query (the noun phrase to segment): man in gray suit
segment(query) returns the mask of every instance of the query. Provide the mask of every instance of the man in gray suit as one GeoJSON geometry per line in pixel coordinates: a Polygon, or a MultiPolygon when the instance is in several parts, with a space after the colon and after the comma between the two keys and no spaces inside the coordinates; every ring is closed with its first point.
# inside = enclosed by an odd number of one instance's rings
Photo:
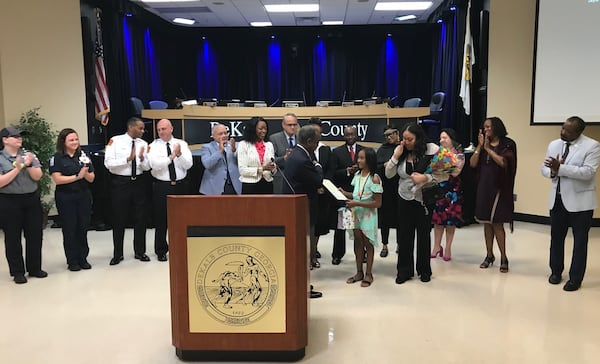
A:
{"type": "Polygon", "coordinates": [[[273,176],[274,194],[282,194],[283,185],[284,181],[282,177],[282,173],[285,173],[285,161],[296,144],[296,134],[298,130],[298,121],[296,115],[293,113],[288,113],[284,115],[282,122],[282,131],[274,134],[269,137],[269,140],[273,143],[275,154],[275,160],[278,170],[273,176]]]}
{"type": "Polygon", "coordinates": [[[600,142],[581,134],[585,128],[585,122],[576,115],[567,119],[563,125],[560,134],[560,138],[551,142],[548,147],[545,160],[541,170],[543,175],[552,179],[552,188],[550,194],[551,241],[550,250],[550,262],[551,274],[549,278],[549,284],[559,284],[562,279],[561,275],[564,268],[564,242],[569,227],[571,227],[574,239],[572,260],[569,275],[569,279],[563,287],[564,291],[577,291],[580,287],[585,273],[587,257],[588,234],[592,221],[593,211],[597,206],[597,200],[595,188],[595,179],[597,170],[600,163],[600,142]]]}

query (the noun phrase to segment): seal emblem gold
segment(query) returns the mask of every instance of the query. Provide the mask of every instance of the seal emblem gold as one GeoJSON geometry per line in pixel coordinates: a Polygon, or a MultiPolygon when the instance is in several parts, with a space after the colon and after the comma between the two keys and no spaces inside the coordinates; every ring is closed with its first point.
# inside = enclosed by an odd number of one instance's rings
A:
{"type": "Polygon", "coordinates": [[[201,305],[212,318],[224,324],[235,326],[242,326],[250,324],[260,319],[271,310],[277,298],[279,283],[278,275],[275,266],[267,255],[257,248],[241,243],[234,243],[221,245],[208,253],[199,263],[196,271],[195,278],[196,295],[201,305]]]}

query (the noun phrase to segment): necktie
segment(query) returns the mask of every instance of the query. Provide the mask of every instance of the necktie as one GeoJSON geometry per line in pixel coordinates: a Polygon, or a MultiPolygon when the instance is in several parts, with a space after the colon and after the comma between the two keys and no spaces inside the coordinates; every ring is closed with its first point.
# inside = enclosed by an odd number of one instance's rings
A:
{"type": "Polygon", "coordinates": [[[568,141],[565,146],[565,149],[562,156],[562,161],[560,162],[564,162],[564,161],[568,155],[570,150],[570,144],[568,141]]]}
{"type": "MultiPolygon", "coordinates": [[[[568,142],[566,142],[565,147],[565,149],[561,157],[561,164],[564,163],[565,160],[569,153],[570,149],[570,143],[568,142]]],[[[560,194],[560,177],[558,177],[557,186],[557,194],[560,194]]]]}
{"type": "Polygon", "coordinates": [[[353,146],[349,146],[349,149],[350,157],[353,165],[355,159],[355,155],[354,151],[353,146]]]}
{"type": "Polygon", "coordinates": [[[288,141],[289,143],[289,148],[293,148],[294,147],[293,138],[294,137],[289,137],[288,141]]]}
{"type": "MultiPolygon", "coordinates": [[[[171,182],[175,182],[176,180],[176,172],[175,170],[174,161],[171,161],[168,166],[169,173],[169,177],[171,182]]],[[[167,155],[169,156],[172,154],[169,142],[166,143],[167,155]]]]}
{"type": "Polygon", "coordinates": [[[132,151],[134,155],[134,156],[131,162],[131,179],[134,180],[136,179],[137,173],[136,159],[137,159],[135,148],[135,140],[132,140],[132,151]]]}

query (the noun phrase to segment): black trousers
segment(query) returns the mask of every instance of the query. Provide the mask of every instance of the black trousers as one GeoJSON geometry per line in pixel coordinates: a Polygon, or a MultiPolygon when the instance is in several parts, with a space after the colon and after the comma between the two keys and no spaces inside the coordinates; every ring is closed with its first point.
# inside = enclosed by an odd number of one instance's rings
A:
{"type": "Polygon", "coordinates": [[[419,201],[411,200],[410,202],[399,197],[398,202],[398,211],[399,221],[397,233],[399,253],[397,263],[397,276],[400,278],[409,278],[414,276],[414,254],[415,232],[416,232],[417,245],[416,256],[416,269],[418,275],[426,274],[431,275],[430,257],[431,241],[431,215],[419,201]]]}
{"type": "Polygon", "coordinates": [[[332,254],[332,258],[337,258],[342,259],[346,252],[346,234],[345,230],[339,229],[335,229],[334,233],[334,237],[332,254]]]}
{"type": "Polygon", "coordinates": [[[55,195],[56,205],[60,218],[63,236],[63,242],[66,259],[68,265],[78,265],[86,261],[89,253],[89,247],[87,237],[87,230],[90,224],[92,208],[92,195],[88,188],[82,191],[70,192],[56,191],[55,195]]]}
{"type": "Polygon", "coordinates": [[[3,229],[5,237],[5,252],[9,267],[10,275],[25,274],[25,272],[36,273],[41,270],[42,226],[42,209],[38,192],[24,194],[0,194],[0,228],[3,229]],[[21,232],[23,232],[26,240],[25,261],[23,258],[23,251],[21,239],[21,232]]]}
{"type": "Polygon", "coordinates": [[[587,257],[588,235],[592,221],[593,211],[569,212],[566,210],[559,195],[557,194],[554,207],[550,210],[551,226],[550,265],[552,274],[561,275],[564,269],[564,248],[566,235],[569,227],[571,227],[574,241],[572,259],[569,274],[569,279],[574,283],[582,283],[586,268],[587,257]]]}
{"type": "Polygon", "coordinates": [[[119,257],[123,256],[123,245],[125,228],[131,220],[133,224],[134,230],[134,238],[133,242],[135,255],[143,255],[146,251],[146,216],[145,212],[147,208],[146,203],[146,180],[145,175],[140,175],[134,180],[128,177],[113,175],[111,178],[111,189],[113,213],[113,231],[114,257],[119,257]]]}
{"type": "Polygon", "coordinates": [[[250,183],[242,182],[242,194],[273,194],[273,181],[269,182],[264,179],[262,179],[255,183],[250,183]]]}
{"type": "Polygon", "coordinates": [[[153,207],[155,231],[155,236],[154,245],[156,256],[165,255],[168,251],[168,245],[166,237],[167,233],[167,195],[180,195],[188,193],[187,184],[185,180],[177,182],[173,185],[169,182],[154,180],[153,185],[153,207]]]}

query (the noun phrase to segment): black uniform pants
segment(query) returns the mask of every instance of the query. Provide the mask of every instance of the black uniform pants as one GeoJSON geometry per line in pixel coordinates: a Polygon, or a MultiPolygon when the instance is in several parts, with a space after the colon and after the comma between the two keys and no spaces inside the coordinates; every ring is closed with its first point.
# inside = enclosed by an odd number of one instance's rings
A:
{"type": "Polygon", "coordinates": [[[89,226],[91,217],[92,199],[90,191],[86,189],[81,191],[69,192],[56,191],[55,195],[56,205],[60,218],[63,235],[63,242],[66,259],[68,265],[78,265],[86,261],[89,253],[89,249],[87,237],[87,230],[89,226]]]}
{"type": "Polygon", "coordinates": [[[593,210],[574,212],[567,211],[563,204],[559,194],[557,194],[553,209],[550,210],[551,226],[550,265],[552,273],[558,275],[562,274],[564,267],[564,250],[565,240],[569,227],[572,227],[573,241],[573,251],[569,275],[569,280],[576,284],[580,284],[583,280],[586,268],[587,258],[588,234],[591,226],[593,214],[593,210]]]}
{"type": "Polygon", "coordinates": [[[397,263],[397,276],[404,279],[414,276],[414,256],[415,234],[416,231],[417,246],[416,253],[416,268],[419,275],[426,274],[431,275],[430,257],[431,241],[431,210],[427,211],[420,201],[413,200],[407,201],[400,197],[398,200],[398,216],[400,216],[397,233],[399,253],[397,263]]]}
{"type": "Polygon", "coordinates": [[[42,225],[42,209],[38,192],[24,194],[0,194],[0,228],[3,229],[5,237],[5,252],[9,267],[10,275],[25,274],[25,272],[36,273],[41,270],[42,225]],[[23,251],[21,239],[21,232],[23,231],[26,241],[25,262],[23,258],[23,251]]]}
{"type": "Polygon", "coordinates": [[[169,182],[154,180],[153,185],[153,210],[154,214],[155,236],[154,245],[155,243],[155,252],[157,256],[165,255],[168,251],[168,246],[166,237],[167,231],[167,203],[166,199],[167,195],[179,195],[188,193],[186,180],[176,182],[176,184],[172,184],[169,182]]]}
{"type": "Polygon", "coordinates": [[[113,211],[113,238],[114,250],[113,257],[123,257],[123,251],[124,233],[129,221],[133,222],[134,232],[134,238],[133,242],[135,255],[143,255],[146,251],[146,192],[145,175],[140,175],[134,180],[129,177],[111,175],[111,191],[113,211]]]}

